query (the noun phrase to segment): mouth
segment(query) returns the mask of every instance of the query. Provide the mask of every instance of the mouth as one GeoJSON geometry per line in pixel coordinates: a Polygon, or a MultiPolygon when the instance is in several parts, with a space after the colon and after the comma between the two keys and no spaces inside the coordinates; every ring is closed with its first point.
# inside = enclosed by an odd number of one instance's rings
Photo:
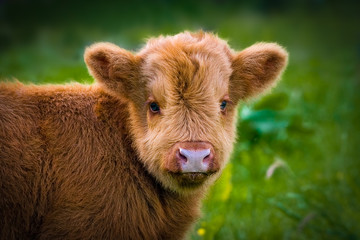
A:
{"type": "Polygon", "coordinates": [[[194,188],[198,187],[204,183],[207,178],[215,172],[188,172],[186,173],[171,173],[171,174],[178,182],[181,187],[188,188],[194,188]]]}

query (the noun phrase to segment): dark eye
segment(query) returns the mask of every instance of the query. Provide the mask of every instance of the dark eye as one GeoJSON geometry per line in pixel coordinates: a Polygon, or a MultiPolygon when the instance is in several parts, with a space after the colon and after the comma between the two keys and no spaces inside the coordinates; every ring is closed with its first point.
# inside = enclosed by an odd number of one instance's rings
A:
{"type": "Polygon", "coordinates": [[[153,102],[150,103],[150,108],[151,112],[155,113],[159,113],[160,112],[160,108],[157,103],[153,102]]]}
{"type": "Polygon", "coordinates": [[[224,111],[227,105],[227,101],[225,100],[224,99],[220,105],[220,109],[223,111],[224,111]]]}

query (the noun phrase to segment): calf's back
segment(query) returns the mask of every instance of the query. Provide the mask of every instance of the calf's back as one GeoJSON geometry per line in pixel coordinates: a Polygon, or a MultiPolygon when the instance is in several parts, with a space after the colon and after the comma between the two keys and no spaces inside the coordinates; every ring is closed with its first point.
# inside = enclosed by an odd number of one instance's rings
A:
{"type": "Polygon", "coordinates": [[[1,239],[24,239],[31,238],[54,239],[114,239],[124,235],[129,239],[173,239],[182,238],[188,226],[198,215],[197,202],[186,197],[180,198],[177,194],[164,190],[147,172],[137,158],[127,126],[128,116],[126,104],[105,93],[95,86],[70,85],[66,86],[25,86],[17,82],[16,84],[0,84],[0,175],[1,179],[0,192],[0,234],[1,239]]]}

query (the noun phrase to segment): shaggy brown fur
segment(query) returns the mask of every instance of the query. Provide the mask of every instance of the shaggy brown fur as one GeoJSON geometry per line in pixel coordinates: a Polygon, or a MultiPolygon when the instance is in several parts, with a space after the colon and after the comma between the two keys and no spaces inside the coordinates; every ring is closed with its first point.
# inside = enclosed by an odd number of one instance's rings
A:
{"type": "Polygon", "coordinates": [[[182,239],[191,225],[199,215],[200,201],[206,189],[219,175],[229,157],[235,135],[235,110],[239,100],[256,95],[274,83],[286,65],[287,53],[276,44],[259,43],[239,53],[233,52],[224,41],[211,34],[199,32],[195,34],[186,32],[173,36],[151,39],[143,49],[135,55],[110,43],[98,43],[85,50],[85,62],[98,84],[87,86],[77,84],[62,86],[25,86],[20,83],[0,83],[0,239],[182,239]],[[195,149],[210,145],[214,159],[210,168],[211,174],[195,173],[195,177],[201,176],[201,184],[193,184],[194,178],[183,175],[174,155],[179,145],[195,149]],[[155,103],[159,106],[159,111],[151,111],[148,106],[155,103]],[[227,104],[226,109],[220,109],[220,105],[225,100],[227,104]]]}

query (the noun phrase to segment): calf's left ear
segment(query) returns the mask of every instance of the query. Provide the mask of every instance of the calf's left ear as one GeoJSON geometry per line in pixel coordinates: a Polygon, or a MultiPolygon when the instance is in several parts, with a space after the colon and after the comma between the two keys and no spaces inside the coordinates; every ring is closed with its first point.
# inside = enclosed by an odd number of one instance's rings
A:
{"type": "Polygon", "coordinates": [[[287,64],[288,54],[282,47],[274,43],[257,43],[234,55],[232,61],[232,67],[233,71],[230,80],[229,93],[231,98],[236,102],[240,100],[244,100],[257,95],[268,89],[276,83],[287,64]]]}
{"type": "Polygon", "coordinates": [[[139,87],[140,84],[138,75],[139,59],[130,52],[110,43],[96,43],[89,47],[85,50],[84,59],[90,73],[95,79],[99,83],[109,92],[118,96],[130,99],[134,98],[140,90],[139,87]]]}

